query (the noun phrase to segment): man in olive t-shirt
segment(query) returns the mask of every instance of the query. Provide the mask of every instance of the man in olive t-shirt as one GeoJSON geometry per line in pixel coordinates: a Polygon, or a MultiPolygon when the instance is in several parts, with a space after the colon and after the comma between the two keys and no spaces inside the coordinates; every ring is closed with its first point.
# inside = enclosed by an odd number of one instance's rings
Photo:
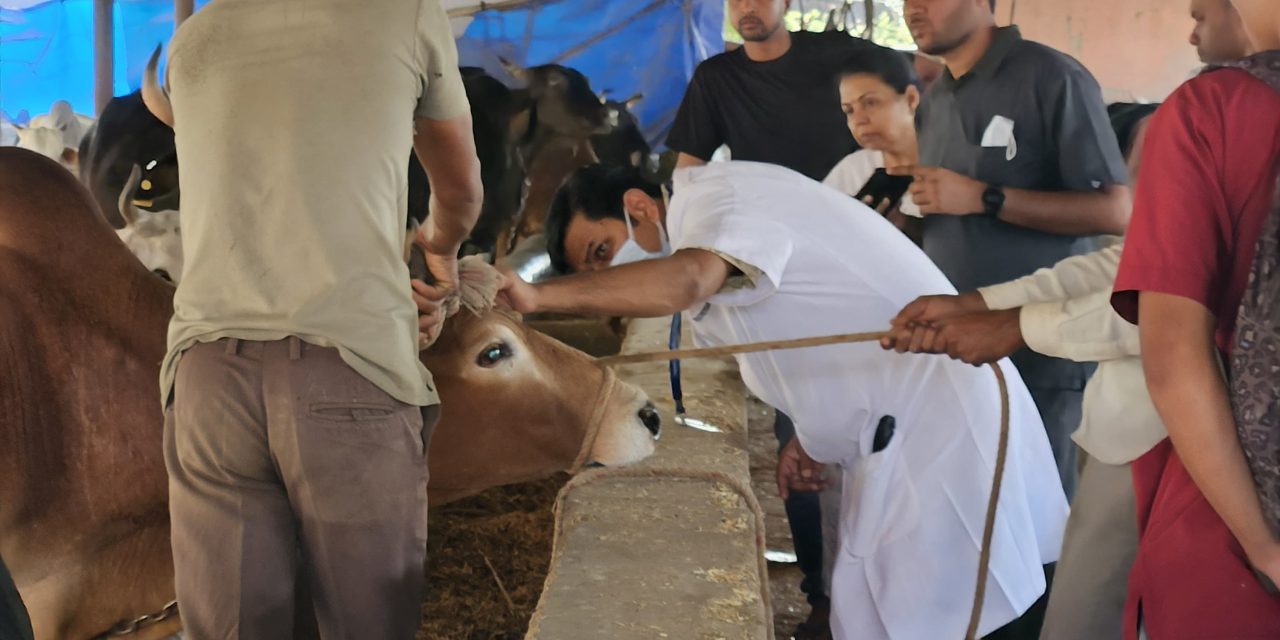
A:
{"type": "Polygon", "coordinates": [[[436,333],[434,308],[456,279],[456,252],[478,215],[481,193],[469,112],[449,23],[437,0],[392,0],[371,5],[340,0],[219,0],[184,22],[171,41],[167,77],[183,194],[182,224],[186,269],[176,294],[162,379],[176,589],[185,628],[192,638],[292,638],[296,580],[306,580],[322,636],[332,638],[410,639],[418,629],[424,582],[427,501],[426,449],[439,400],[418,358],[419,332],[436,333]],[[412,143],[432,182],[432,210],[422,243],[437,287],[413,284],[403,259],[407,153],[412,143]]]}

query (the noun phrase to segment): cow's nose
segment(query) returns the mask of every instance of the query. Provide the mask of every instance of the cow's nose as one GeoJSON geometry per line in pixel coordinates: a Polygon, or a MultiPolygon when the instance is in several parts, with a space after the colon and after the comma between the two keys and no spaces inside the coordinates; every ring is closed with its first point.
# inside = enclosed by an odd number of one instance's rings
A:
{"type": "Polygon", "coordinates": [[[661,428],[661,417],[652,403],[647,403],[637,414],[641,422],[653,435],[655,439],[659,437],[661,428]]]}

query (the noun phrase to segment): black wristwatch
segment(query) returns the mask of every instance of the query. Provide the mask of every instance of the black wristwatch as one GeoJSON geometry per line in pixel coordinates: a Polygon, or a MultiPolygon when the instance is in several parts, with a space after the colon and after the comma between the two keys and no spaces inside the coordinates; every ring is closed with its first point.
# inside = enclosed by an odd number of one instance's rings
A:
{"type": "Polygon", "coordinates": [[[1005,194],[1002,187],[992,184],[987,186],[982,195],[983,213],[990,217],[997,217],[1004,205],[1005,201],[1005,194]]]}

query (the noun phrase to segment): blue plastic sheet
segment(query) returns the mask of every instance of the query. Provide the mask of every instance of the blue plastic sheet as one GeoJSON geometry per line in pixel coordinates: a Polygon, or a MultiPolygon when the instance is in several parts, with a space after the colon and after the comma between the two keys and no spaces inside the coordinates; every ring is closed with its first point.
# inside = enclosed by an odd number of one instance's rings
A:
{"type": "MultiPolygon", "coordinates": [[[[515,10],[478,12],[457,43],[463,65],[481,66],[504,78],[499,56],[522,66],[556,62],[583,71],[595,89],[620,100],[641,92],[645,96],[635,110],[648,139],[655,144],[664,138],[696,63],[722,50],[723,0],[534,0],[515,10]]],[[[67,99],[78,113],[93,114],[93,0],[57,0],[33,3],[29,0],[0,0],[0,109],[13,120],[23,109],[34,115],[45,113],[54,100],[67,99]]],[[[112,91],[119,96],[139,88],[142,69],[154,46],[168,41],[173,29],[173,6],[170,0],[116,0],[113,16],[115,73],[112,91]]],[[[209,0],[196,0],[197,10],[209,0]]]]}

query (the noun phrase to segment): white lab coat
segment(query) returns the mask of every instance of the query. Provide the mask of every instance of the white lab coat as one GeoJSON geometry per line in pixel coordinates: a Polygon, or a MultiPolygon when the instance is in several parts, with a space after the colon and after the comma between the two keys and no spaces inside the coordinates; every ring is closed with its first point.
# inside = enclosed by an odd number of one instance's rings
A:
{"type": "MultiPolygon", "coordinates": [[[[840,544],[833,582],[833,630],[837,639],[937,640],[962,637],[968,621],[997,446],[1000,412],[996,382],[990,368],[974,368],[941,356],[901,355],[865,343],[742,355],[737,358],[746,384],[758,397],[794,417],[802,446],[814,459],[844,467],[840,544]],[[871,452],[876,426],[885,414],[896,418],[896,433],[883,451],[871,452]]],[[[709,346],[884,329],[901,308],[921,294],[955,293],[953,287],[921,251],[881,216],[846,196],[784,168],[757,163],[733,162],[677,171],[667,221],[674,249],[710,249],[740,267],[754,283],[723,290],[687,312],[696,344],[709,346]]],[[[991,632],[1022,614],[1046,590],[1041,566],[1056,560],[1068,509],[1044,430],[1032,400],[1011,362],[1004,362],[1011,398],[1011,433],[980,633],[991,632]]]]}

